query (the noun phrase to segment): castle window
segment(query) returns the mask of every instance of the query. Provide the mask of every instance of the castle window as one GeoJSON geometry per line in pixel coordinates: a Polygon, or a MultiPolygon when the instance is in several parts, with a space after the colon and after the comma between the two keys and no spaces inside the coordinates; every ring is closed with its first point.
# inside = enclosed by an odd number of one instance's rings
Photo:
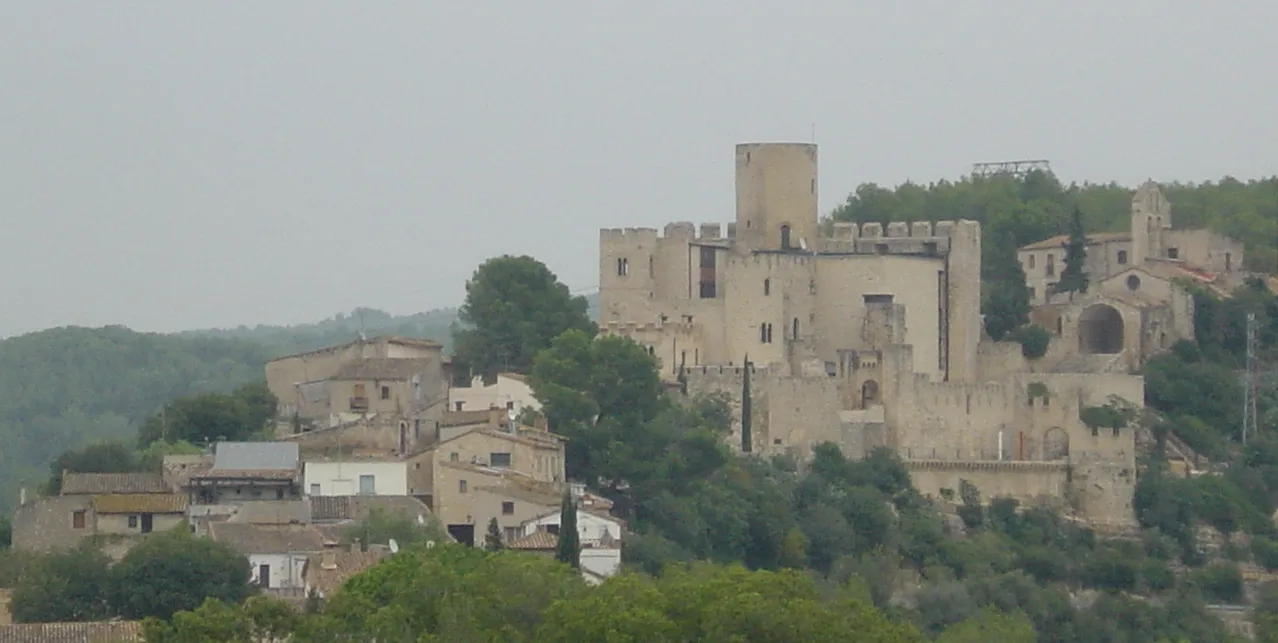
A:
{"type": "Polygon", "coordinates": [[[1054,255],[1050,254],[1046,254],[1046,259],[1045,274],[1048,276],[1054,276],[1055,274],[1054,255]]]}
{"type": "Polygon", "coordinates": [[[617,258],[617,276],[628,276],[628,259],[624,258],[617,258]]]}
{"type": "Polygon", "coordinates": [[[892,304],[894,300],[894,296],[891,294],[865,294],[863,297],[864,304],[868,305],[877,304],[892,304]]]}
{"type": "Polygon", "coordinates": [[[1128,255],[1127,251],[1123,250],[1119,250],[1117,253],[1117,264],[1124,265],[1128,263],[1128,255]]]}
{"type": "Polygon", "coordinates": [[[765,278],[763,282],[763,293],[766,297],[770,295],[770,278],[765,278]]]}
{"type": "Polygon", "coordinates": [[[766,329],[767,343],[772,343],[773,339],[773,328],[771,323],[766,324],[766,329]]]}
{"type": "Polygon", "coordinates": [[[390,400],[390,386],[381,386],[380,391],[380,396],[382,400],[390,400]]]}
{"type": "Polygon", "coordinates": [[[1028,269],[1034,269],[1036,264],[1036,256],[1031,253],[1028,257],[1028,269]]]}
{"type": "Polygon", "coordinates": [[[772,343],[773,336],[772,333],[772,324],[768,323],[762,323],[760,326],[760,337],[761,343],[772,343]]]}
{"type": "Polygon", "coordinates": [[[877,382],[873,380],[868,380],[861,386],[862,400],[863,408],[878,402],[879,394],[879,388],[877,382]]]}
{"type": "Polygon", "coordinates": [[[716,298],[716,254],[714,248],[704,246],[700,248],[700,276],[699,285],[701,298],[716,298]]]}
{"type": "Polygon", "coordinates": [[[799,337],[799,320],[797,317],[792,320],[792,339],[797,340],[799,337]]]}
{"type": "Polygon", "coordinates": [[[816,281],[814,280],[810,280],[809,286],[810,294],[815,295],[816,293],[816,281]]]}
{"type": "Polygon", "coordinates": [[[1167,257],[1171,259],[1179,259],[1179,253],[1178,248],[1167,248],[1167,257]]]}
{"type": "Polygon", "coordinates": [[[887,244],[883,243],[875,244],[875,252],[878,254],[888,254],[889,248],[887,244]]]}
{"type": "Polygon", "coordinates": [[[790,236],[791,230],[789,225],[782,225],[780,229],[780,237],[781,249],[786,250],[790,248],[790,236]]]}
{"type": "Polygon", "coordinates": [[[654,258],[651,254],[648,258],[649,273],[649,277],[655,277],[654,258]]]}

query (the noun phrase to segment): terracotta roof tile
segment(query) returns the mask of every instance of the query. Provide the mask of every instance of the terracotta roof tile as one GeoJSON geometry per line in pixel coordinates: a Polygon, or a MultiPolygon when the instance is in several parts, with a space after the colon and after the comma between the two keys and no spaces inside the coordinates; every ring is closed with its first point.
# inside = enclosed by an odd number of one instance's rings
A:
{"type": "Polygon", "coordinates": [[[185,494],[104,494],[92,496],[92,505],[95,512],[102,514],[168,513],[181,513],[186,510],[188,498],[185,494]]]}
{"type": "Polygon", "coordinates": [[[146,473],[81,473],[67,472],[63,475],[61,495],[106,494],[168,493],[172,491],[164,482],[160,474],[146,473]]]}
{"type": "Polygon", "coordinates": [[[266,527],[253,524],[222,522],[209,523],[209,534],[212,539],[226,544],[242,554],[277,554],[311,552],[320,552],[324,547],[325,537],[320,531],[311,527],[266,527]]]}
{"type": "MultiPolygon", "coordinates": [[[[1069,235],[1064,234],[1051,237],[1047,239],[1029,244],[1021,247],[1020,251],[1035,250],[1048,250],[1062,248],[1068,240],[1069,235]]],[[[1086,235],[1088,240],[1089,245],[1092,244],[1116,241],[1131,241],[1130,233],[1122,232],[1112,232],[1110,233],[1094,233],[1086,235]]]]}
{"type": "Polygon", "coordinates": [[[112,622],[42,623],[0,625],[0,643],[120,643],[128,641],[140,641],[142,632],[141,623],[137,621],[118,621],[112,622]]]}
{"type": "Polygon", "coordinates": [[[312,520],[321,521],[361,520],[371,512],[376,510],[416,520],[418,516],[429,517],[430,511],[426,504],[416,498],[408,496],[310,496],[312,520]]]}
{"type": "Polygon", "coordinates": [[[556,549],[558,545],[558,535],[546,531],[539,530],[517,539],[507,544],[505,548],[516,550],[522,550],[531,551],[556,549]]]}
{"type": "Polygon", "coordinates": [[[284,481],[295,479],[297,474],[296,470],[289,469],[275,470],[256,470],[252,469],[242,470],[227,470],[211,469],[191,477],[191,480],[244,479],[284,481]]]}
{"type": "Polygon", "coordinates": [[[351,577],[364,571],[391,555],[388,551],[381,549],[371,549],[367,551],[332,550],[308,556],[303,576],[308,587],[316,589],[327,596],[336,590],[351,577]]]}

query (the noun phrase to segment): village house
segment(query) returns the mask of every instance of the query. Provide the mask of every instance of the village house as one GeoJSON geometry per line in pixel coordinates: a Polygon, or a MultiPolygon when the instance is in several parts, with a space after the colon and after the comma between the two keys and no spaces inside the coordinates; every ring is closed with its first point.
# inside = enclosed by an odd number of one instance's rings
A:
{"type": "MultiPolygon", "coordinates": [[[[620,571],[621,557],[620,541],[609,541],[594,545],[581,544],[579,559],[582,577],[590,584],[597,585],[620,571]]],[[[507,544],[507,549],[552,557],[556,555],[560,535],[546,530],[537,530],[507,544]]]]}
{"type": "Polygon", "coordinates": [[[305,586],[303,579],[303,573],[307,557],[324,549],[326,540],[319,530],[309,526],[266,527],[257,525],[222,522],[209,523],[208,538],[227,545],[250,560],[251,582],[271,594],[279,596],[303,595],[305,586]]]}
{"type": "MultiPolygon", "coordinates": [[[[590,583],[612,576],[621,570],[621,546],[624,529],[622,522],[604,511],[585,508],[580,496],[576,515],[579,540],[581,547],[580,561],[584,576],[590,583]]],[[[562,514],[561,509],[556,508],[521,524],[521,533],[519,538],[508,539],[511,548],[528,551],[543,551],[543,547],[549,545],[549,552],[555,551],[560,533],[562,514]]]]}
{"type": "Polygon", "coordinates": [[[22,502],[13,515],[13,549],[40,552],[72,548],[88,537],[101,539],[107,554],[118,559],[145,535],[155,531],[169,530],[184,524],[187,498],[172,491],[157,474],[141,473],[108,474],[64,472],[61,493],[55,496],[22,502]]]}
{"type": "Polygon", "coordinates": [[[225,505],[254,500],[290,500],[300,498],[300,465],[298,445],[287,442],[219,442],[215,447],[212,467],[190,477],[189,482],[193,505],[225,505]]]}
{"type": "Polygon", "coordinates": [[[334,461],[308,458],[304,464],[304,488],[310,497],[331,496],[408,496],[407,462],[403,460],[390,460],[382,458],[345,458],[334,461]]]}
{"type": "Polygon", "coordinates": [[[347,549],[328,547],[320,553],[308,556],[303,571],[303,577],[307,595],[313,592],[321,599],[329,597],[341,587],[349,578],[366,570],[392,554],[388,547],[373,546],[366,551],[361,551],[357,545],[347,549]]]}
{"type": "Polygon", "coordinates": [[[449,388],[449,411],[484,410],[495,407],[503,409],[517,416],[526,408],[537,411],[542,407],[534,395],[525,375],[514,373],[498,373],[492,384],[486,385],[482,377],[475,377],[468,387],[456,386],[449,388]]]}

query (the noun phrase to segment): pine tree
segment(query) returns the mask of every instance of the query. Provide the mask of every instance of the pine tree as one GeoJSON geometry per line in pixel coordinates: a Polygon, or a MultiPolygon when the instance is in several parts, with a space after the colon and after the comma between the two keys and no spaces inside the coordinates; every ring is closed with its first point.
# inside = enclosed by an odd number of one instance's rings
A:
{"type": "Polygon", "coordinates": [[[747,354],[745,358],[743,375],[741,417],[741,448],[743,452],[748,453],[752,451],[752,443],[751,418],[752,408],[750,379],[751,365],[747,354]]]}
{"type": "Polygon", "coordinates": [[[501,534],[499,525],[496,518],[494,517],[490,519],[487,528],[487,533],[485,537],[484,546],[487,551],[497,551],[503,549],[504,545],[501,534]]]}
{"type": "Polygon", "coordinates": [[[1065,245],[1065,264],[1055,288],[1055,292],[1075,292],[1084,293],[1088,290],[1089,280],[1085,272],[1086,250],[1087,241],[1082,221],[1081,211],[1076,207],[1073,212],[1070,224],[1069,238],[1065,245]]]}
{"type": "Polygon", "coordinates": [[[569,564],[575,568],[580,568],[580,544],[577,523],[577,514],[576,507],[570,492],[566,492],[563,499],[561,510],[560,524],[556,554],[556,560],[569,564]]]}

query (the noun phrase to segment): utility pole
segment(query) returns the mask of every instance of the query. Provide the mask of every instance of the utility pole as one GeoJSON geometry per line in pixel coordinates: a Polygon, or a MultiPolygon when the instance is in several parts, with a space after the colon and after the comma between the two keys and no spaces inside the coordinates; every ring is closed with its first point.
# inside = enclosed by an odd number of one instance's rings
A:
{"type": "Polygon", "coordinates": [[[1244,385],[1243,408],[1242,442],[1246,446],[1249,435],[1254,437],[1258,430],[1257,399],[1258,378],[1257,359],[1257,333],[1255,313],[1249,312],[1246,319],[1246,371],[1244,385]]]}

